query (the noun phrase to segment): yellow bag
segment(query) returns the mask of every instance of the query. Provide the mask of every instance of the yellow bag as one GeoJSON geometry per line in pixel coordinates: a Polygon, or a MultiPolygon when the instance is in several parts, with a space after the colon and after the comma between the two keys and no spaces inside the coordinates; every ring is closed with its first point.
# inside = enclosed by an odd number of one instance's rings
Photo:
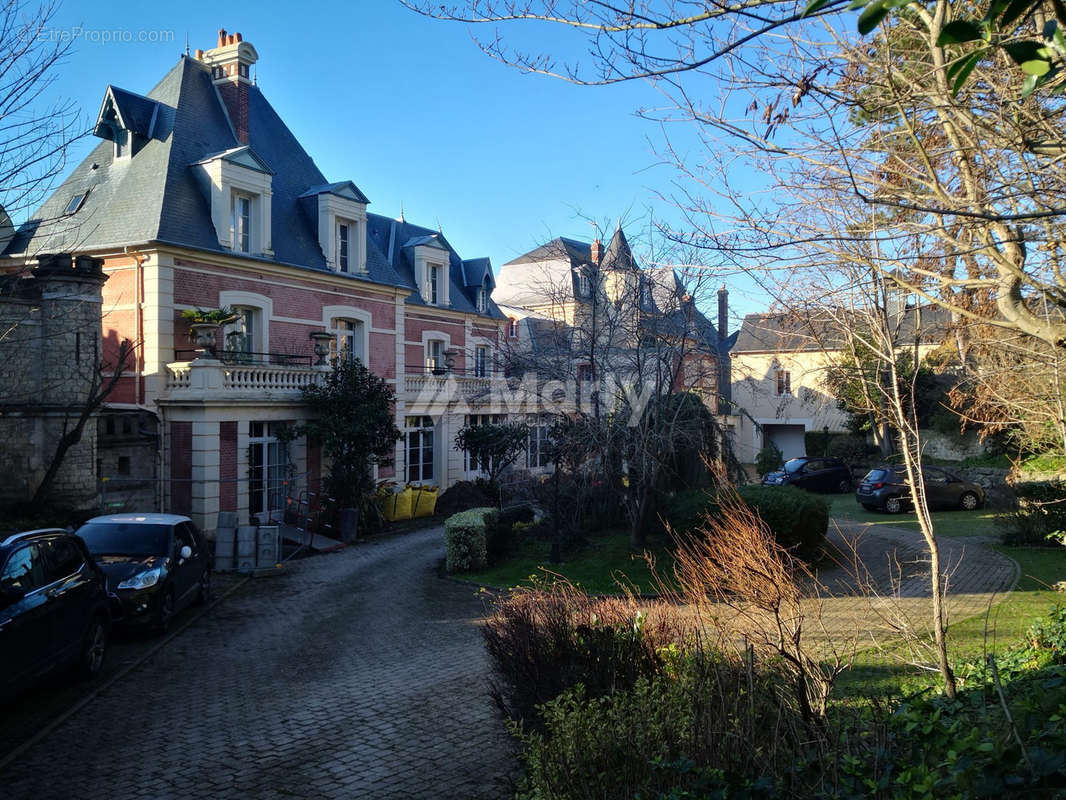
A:
{"type": "Polygon", "coordinates": [[[414,505],[413,513],[413,517],[418,518],[432,516],[434,513],[439,491],[438,487],[419,487],[416,501],[414,505]]]}
{"type": "Polygon", "coordinates": [[[385,499],[383,510],[383,515],[387,521],[407,520],[411,518],[415,495],[415,490],[410,487],[405,487],[401,492],[393,494],[385,499]]]}

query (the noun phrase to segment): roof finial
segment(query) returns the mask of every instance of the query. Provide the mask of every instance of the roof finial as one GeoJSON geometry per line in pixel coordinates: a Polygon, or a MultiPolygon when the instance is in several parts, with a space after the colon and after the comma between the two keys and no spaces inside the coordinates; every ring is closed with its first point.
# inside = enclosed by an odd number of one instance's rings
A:
{"type": "Polygon", "coordinates": [[[403,201],[401,199],[401,207],[400,211],[399,222],[405,222],[404,213],[403,201]]]}
{"type": "Polygon", "coordinates": [[[442,233],[442,227],[440,221],[439,216],[437,217],[438,233],[442,233]]]}
{"type": "Polygon", "coordinates": [[[616,229],[616,233],[621,231],[621,219],[619,216],[617,219],[616,229]]]}
{"type": "Polygon", "coordinates": [[[187,29],[186,36],[185,50],[184,53],[187,58],[190,54],[189,33],[187,29]]]}

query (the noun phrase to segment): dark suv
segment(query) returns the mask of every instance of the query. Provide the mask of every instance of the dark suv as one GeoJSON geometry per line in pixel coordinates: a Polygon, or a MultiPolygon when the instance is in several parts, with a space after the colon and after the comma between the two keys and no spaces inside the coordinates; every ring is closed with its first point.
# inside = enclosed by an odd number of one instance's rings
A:
{"type": "Polygon", "coordinates": [[[840,458],[803,456],[791,459],[785,462],[783,469],[765,474],[762,480],[762,485],[791,485],[812,491],[826,493],[841,493],[850,492],[853,487],[852,475],[847,465],[840,458]]]}
{"type": "Polygon", "coordinates": [[[101,670],[110,629],[109,604],[105,578],[78,537],[59,529],[44,529],[10,535],[0,542],[0,694],[8,694],[29,685],[45,674],[60,668],[77,665],[85,676],[91,677],[101,670]]]}
{"type": "MultiPolygon", "coordinates": [[[[902,467],[882,466],[869,471],[856,490],[856,501],[868,510],[882,510],[888,513],[898,513],[912,507],[911,494],[905,471],[902,467]]],[[[922,466],[926,498],[930,508],[973,510],[982,507],[984,500],[984,490],[977,484],[961,479],[943,468],[931,466],[922,466]]]]}

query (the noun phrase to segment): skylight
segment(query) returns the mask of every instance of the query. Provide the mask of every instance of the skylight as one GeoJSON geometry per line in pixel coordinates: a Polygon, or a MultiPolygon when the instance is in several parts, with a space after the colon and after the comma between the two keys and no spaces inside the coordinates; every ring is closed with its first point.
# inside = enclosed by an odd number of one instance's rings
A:
{"type": "Polygon", "coordinates": [[[71,215],[78,211],[87,196],[88,191],[76,193],[72,196],[63,213],[65,215],[71,215]]]}

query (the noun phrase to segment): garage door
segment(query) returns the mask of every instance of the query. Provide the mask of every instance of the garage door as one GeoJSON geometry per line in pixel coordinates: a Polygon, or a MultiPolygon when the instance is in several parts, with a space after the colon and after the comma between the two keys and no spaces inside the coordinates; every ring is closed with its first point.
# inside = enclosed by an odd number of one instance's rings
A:
{"type": "Polygon", "coordinates": [[[785,425],[764,425],[764,441],[774,443],[778,448],[786,460],[792,458],[806,455],[804,435],[805,429],[803,425],[785,425]]]}

